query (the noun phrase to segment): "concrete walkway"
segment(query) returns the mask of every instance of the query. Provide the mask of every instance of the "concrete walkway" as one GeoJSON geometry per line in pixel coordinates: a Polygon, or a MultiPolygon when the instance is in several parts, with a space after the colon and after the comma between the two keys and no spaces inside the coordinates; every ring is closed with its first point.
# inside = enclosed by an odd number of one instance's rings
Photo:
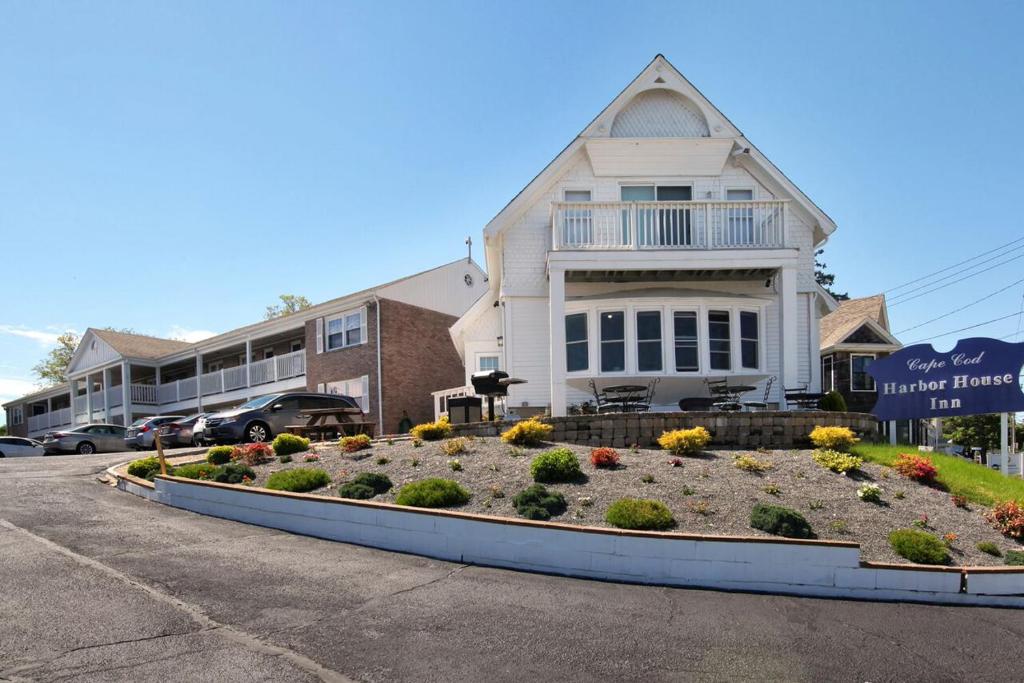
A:
{"type": "Polygon", "coordinates": [[[466,681],[651,679],[656,680],[1015,680],[1020,671],[1013,655],[1024,641],[1024,622],[1019,611],[837,601],[609,584],[472,567],[317,540],[200,516],[141,500],[95,481],[106,467],[132,456],[109,455],[0,459],[0,679],[205,680],[369,680],[466,681]]]}

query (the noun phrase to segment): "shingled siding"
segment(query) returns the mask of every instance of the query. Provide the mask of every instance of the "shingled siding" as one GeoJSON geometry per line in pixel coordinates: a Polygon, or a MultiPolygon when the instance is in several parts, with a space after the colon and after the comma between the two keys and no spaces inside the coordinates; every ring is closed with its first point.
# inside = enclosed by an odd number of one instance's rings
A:
{"type": "MultiPolygon", "coordinates": [[[[850,352],[839,351],[832,354],[833,358],[835,383],[834,389],[844,396],[848,411],[867,413],[873,408],[877,400],[877,391],[851,391],[851,381],[850,352]]],[[[876,358],[880,358],[890,354],[883,352],[875,353],[876,358]]]]}
{"type": "MultiPolygon", "coordinates": [[[[664,431],[704,426],[712,435],[711,447],[741,447],[806,448],[810,446],[808,435],[817,426],[847,426],[863,439],[873,441],[878,439],[878,423],[873,416],[859,413],[784,411],[762,413],[752,412],[731,413],[711,412],[616,414],[543,418],[543,422],[551,424],[554,428],[549,441],[597,446],[627,447],[634,444],[644,447],[656,445],[655,441],[664,431]]],[[[461,435],[495,436],[511,425],[502,422],[486,423],[453,425],[454,432],[461,435]]]]}

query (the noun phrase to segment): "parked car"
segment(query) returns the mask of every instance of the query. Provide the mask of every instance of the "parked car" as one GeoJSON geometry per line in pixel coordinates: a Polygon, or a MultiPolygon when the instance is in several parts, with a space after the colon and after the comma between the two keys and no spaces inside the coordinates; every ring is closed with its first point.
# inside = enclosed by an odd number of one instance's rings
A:
{"type": "Polygon", "coordinates": [[[196,445],[201,445],[196,441],[194,429],[196,424],[206,414],[202,413],[177,420],[163,423],[158,428],[162,444],[167,447],[180,447],[196,445]]]}
{"type": "Polygon", "coordinates": [[[206,418],[212,413],[201,413],[192,428],[192,436],[193,444],[199,446],[206,446],[208,442],[206,435],[206,418]]]}
{"type": "Polygon", "coordinates": [[[103,424],[86,424],[72,429],[47,433],[44,437],[42,443],[48,453],[71,453],[90,454],[100,452],[118,452],[124,450],[124,442],[125,428],[119,425],[103,424]]]}
{"type": "Polygon", "coordinates": [[[123,446],[129,449],[144,450],[155,448],[155,430],[161,425],[166,423],[184,419],[182,415],[168,415],[136,419],[129,427],[123,438],[123,446]]]}
{"type": "Polygon", "coordinates": [[[216,443],[269,442],[275,435],[285,432],[287,426],[306,423],[310,416],[303,411],[336,407],[360,409],[356,400],[348,396],[305,392],[286,392],[262,396],[251,400],[234,409],[208,415],[205,419],[205,439],[216,443]]]}
{"type": "Polygon", "coordinates": [[[46,448],[39,442],[32,439],[17,437],[0,437],[0,458],[7,457],[34,456],[42,456],[46,454],[46,448]]]}

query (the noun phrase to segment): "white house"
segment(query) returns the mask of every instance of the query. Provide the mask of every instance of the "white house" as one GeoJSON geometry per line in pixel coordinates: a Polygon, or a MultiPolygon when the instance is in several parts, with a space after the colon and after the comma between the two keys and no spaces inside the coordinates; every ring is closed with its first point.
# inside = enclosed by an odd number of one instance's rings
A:
{"type": "MultiPolygon", "coordinates": [[[[658,377],[655,406],[669,410],[683,397],[708,396],[704,379],[719,378],[759,387],[750,397],[760,398],[768,378],[775,377],[769,401],[780,405],[783,387],[820,390],[818,318],[835,304],[814,282],[814,252],[836,228],[835,223],[755,147],[735,125],[659,54],[581,133],[486,225],[484,232],[489,291],[449,330],[469,372],[496,365],[528,383],[511,388],[507,405],[524,415],[549,408],[553,416],[565,415],[567,406],[591,398],[590,380],[600,388],[615,384],[646,384],[658,377]]],[[[445,393],[453,396],[466,388],[458,386],[445,393]]]]}

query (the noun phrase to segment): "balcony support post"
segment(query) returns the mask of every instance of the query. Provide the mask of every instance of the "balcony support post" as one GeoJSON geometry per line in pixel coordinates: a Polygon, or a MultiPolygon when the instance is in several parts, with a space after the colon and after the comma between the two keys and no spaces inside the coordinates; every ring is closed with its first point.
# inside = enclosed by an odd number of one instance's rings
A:
{"type": "Polygon", "coordinates": [[[131,424],[132,420],[131,371],[131,367],[129,361],[122,361],[122,407],[123,413],[122,424],[126,427],[131,424]]]}
{"type": "Polygon", "coordinates": [[[111,368],[108,367],[103,369],[102,374],[102,382],[104,394],[104,404],[105,408],[104,413],[104,421],[109,424],[112,418],[109,397],[109,389],[111,386],[111,368]]]}
{"type": "Polygon", "coordinates": [[[796,267],[786,266],[779,270],[779,283],[781,322],[782,374],[783,384],[781,392],[784,398],[784,390],[798,387],[798,355],[799,345],[797,337],[798,332],[797,319],[797,279],[796,267]]]}
{"type": "Polygon", "coordinates": [[[92,422],[93,408],[94,408],[93,401],[93,384],[91,376],[87,374],[85,378],[86,388],[86,405],[87,423],[92,422]]]}
{"type": "Polygon", "coordinates": [[[246,375],[246,387],[247,389],[251,387],[251,369],[252,347],[251,339],[247,338],[245,344],[245,353],[246,375]]]}
{"type": "Polygon", "coordinates": [[[551,374],[550,381],[551,413],[552,417],[561,417],[566,415],[566,358],[565,335],[565,270],[561,268],[552,268],[549,272],[549,297],[550,363],[551,374]]]}
{"type": "Polygon", "coordinates": [[[160,389],[161,383],[161,369],[159,365],[154,368],[155,372],[155,382],[156,388],[155,392],[156,396],[156,404],[157,406],[161,405],[160,395],[161,395],[160,389]]]}
{"type": "Polygon", "coordinates": [[[202,377],[203,373],[202,354],[197,352],[196,361],[196,389],[197,411],[202,413],[203,409],[203,396],[202,377]]]}

